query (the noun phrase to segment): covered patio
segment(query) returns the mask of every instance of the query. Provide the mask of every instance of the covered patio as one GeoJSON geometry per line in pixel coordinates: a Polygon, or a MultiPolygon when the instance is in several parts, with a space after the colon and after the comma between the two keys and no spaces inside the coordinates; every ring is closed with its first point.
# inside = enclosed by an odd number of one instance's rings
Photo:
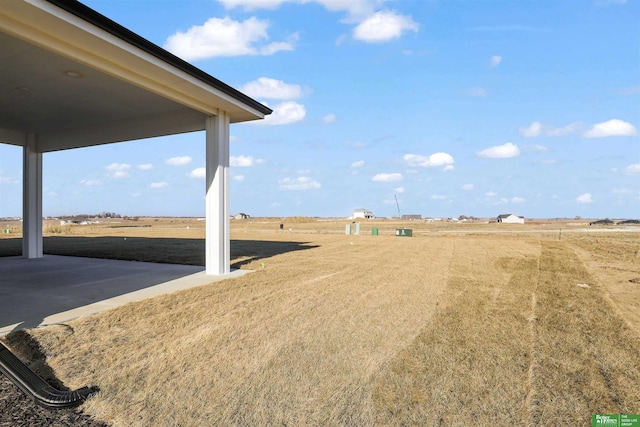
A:
{"type": "Polygon", "coordinates": [[[248,270],[235,270],[228,274],[216,276],[206,275],[202,267],[196,266],[139,262],[48,255],[37,259],[29,259],[21,257],[9,257],[2,260],[2,280],[0,280],[0,337],[16,329],[34,328],[43,325],[62,323],[72,319],[110,309],[127,303],[210,283],[215,281],[246,274],[248,270]]]}
{"type": "MultiPolygon", "coordinates": [[[[26,0],[0,2],[0,142],[23,147],[23,224],[22,257],[35,261],[43,257],[42,200],[43,179],[42,170],[43,155],[49,152],[197,131],[205,131],[206,155],[206,229],[205,274],[218,276],[230,274],[229,203],[229,128],[231,123],[263,119],[272,110],[75,0],[26,0]]],[[[0,265],[8,261],[0,259],[0,265]]]]}

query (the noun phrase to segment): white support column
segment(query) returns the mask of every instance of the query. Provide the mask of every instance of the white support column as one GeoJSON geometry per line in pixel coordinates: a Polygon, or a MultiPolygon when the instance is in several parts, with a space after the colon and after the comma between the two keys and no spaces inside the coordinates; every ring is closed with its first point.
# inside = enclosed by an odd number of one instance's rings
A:
{"type": "Polygon", "coordinates": [[[23,257],[30,258],[39,258],[43,256],[42,217],[42,153],[38,151],[36,134],[29,133],[26,137],[25,145],[23,149],[23,232],[22,251],[23,257]]]}
{"type": "Polygon", "coordinates": [[[206,243],[205,266],[206,274],[215,275],[230,273],[229,198],[229,136],[230,118],[226,112],[220,111],[217,116],[211,116],[206,118],[206,243]]]}

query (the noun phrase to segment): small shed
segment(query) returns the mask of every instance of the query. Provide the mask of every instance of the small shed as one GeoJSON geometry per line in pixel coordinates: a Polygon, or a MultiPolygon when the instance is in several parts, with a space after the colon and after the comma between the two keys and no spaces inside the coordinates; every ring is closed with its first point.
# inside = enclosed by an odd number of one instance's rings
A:
{"type": "Polygon", "coordinates": [[[519,216],[512,214],[500,214],[497,218],[497,222],[500,223],[509,223],[520,224],[524,224],[524,218],[523,216],[519,216]]]}
{"type": "Polygon", "coordinates": [[[237,220],[242,220],[251,218],[250,217],[250,215],[243,213],[237,213],[234,218],[237,220]]]}

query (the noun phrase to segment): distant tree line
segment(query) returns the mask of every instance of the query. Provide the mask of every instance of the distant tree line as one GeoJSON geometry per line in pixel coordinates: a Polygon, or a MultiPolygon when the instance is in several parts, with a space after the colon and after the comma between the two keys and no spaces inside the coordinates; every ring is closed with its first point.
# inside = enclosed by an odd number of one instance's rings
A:
{"type": "Polygon", "coordinates": [[[59,218],[75,221],[84,221],[94,219],[119,219],[134,220],[138,220],[138,217],[134,217],[122,216],[121,214],[114,212],[102,212],[95,214],[82,214],[68,215],[60,216],[59,218]]]}

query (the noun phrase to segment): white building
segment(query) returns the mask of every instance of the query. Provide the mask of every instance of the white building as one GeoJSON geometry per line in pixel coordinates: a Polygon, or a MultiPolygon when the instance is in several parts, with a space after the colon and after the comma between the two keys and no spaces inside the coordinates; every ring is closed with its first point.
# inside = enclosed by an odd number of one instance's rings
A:
{"type": "Polygon", "coordinates": [[[497,217],[497,222],[500,223],[513,223],[524,224],[524,218],[523,216],[519,216],[512,214],[502,214],[497,217]]]}
{"type": "Polygon", "coordinates": [[[374,217],[373,213],[371,211],[364,209],[360,208],[362,209],[358,209],[354,210],[353,214],[353,218],[373,219],[374,217]]]}

